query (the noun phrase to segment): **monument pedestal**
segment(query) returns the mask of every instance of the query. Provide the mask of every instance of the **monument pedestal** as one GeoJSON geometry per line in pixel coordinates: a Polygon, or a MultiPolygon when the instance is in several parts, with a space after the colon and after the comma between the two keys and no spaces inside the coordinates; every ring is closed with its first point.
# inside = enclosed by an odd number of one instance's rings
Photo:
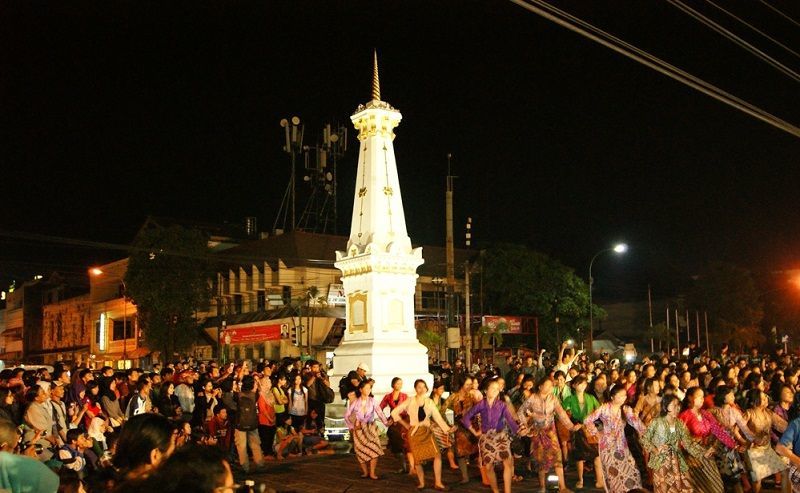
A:
{"type": "MultiPolygon", "coordinates": [[[[360,363],[365,363],[370,369],[368,376],[376,381],[373,390],[373,394],[379,401],[386,394],[392,391],[391,382],[393,378],[398,377],[403,380],[403,391],[412,396],[414,392],[413,385],[415,380],[424,378],[430,390],[434,378],[428,371],[428,363],[427,348],[415,340],[413,341],[400,341],[344,342],[336,350],[334,357],[334,370],[336,383],[351,370],[355,370],[360,363]]],[[[330,383],[335,383],[333,378],[330,383]]]]}

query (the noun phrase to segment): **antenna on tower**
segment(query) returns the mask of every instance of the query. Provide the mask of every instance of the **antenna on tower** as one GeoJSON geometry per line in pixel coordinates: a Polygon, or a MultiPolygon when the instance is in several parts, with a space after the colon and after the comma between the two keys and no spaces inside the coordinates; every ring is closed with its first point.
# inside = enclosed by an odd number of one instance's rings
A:
{"type": "Polygon", "coordinates": [[[303,180],[309,187],[305,206],[297,226],[298,230],[320,233],[328,233],[337,234],[337,163],[345,154],[347,150],[347,127],[340,125],[325,124],[322,133],[322,142],[314,146],[306,146],[303,150],[305,159],[303,180]]]}
{"type": "Polygon", "coordinates": [[[287,221],[290,219],[288,226],[288,230],[294,230],[296,226],[296,158],[303,148],[303,136],[304,130],[299,117],[294,116],[289,120],[285,118],[280,120],[280,126],[284,129],[285,143],[283,150],[289,155],[290,167],[290,178],[275,220],[273,226],[273,234],[279,234],[287,231],[287,221]]]}

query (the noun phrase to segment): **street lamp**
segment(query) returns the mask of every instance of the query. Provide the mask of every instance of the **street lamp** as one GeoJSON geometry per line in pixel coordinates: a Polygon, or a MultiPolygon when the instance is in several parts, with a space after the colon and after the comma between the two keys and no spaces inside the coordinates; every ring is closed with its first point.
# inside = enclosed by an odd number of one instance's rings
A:
{"type": "MultiPolygon", "coordinates": [[[[107,276],[118,280],[121,282],[123,289],[123,354],[123,366],[127,366],[127,340],[128,336],[127,317],[127,287],[123,277],[115,275],[109,275],[107,276]]],[[[108,274],[99,267],[94,267],[89,270],[90,274],[96,277],[99,277],[108,274]]],[[[113,333],[113,327],[112,329],[112,335],[113,333]]]]}
{"type": "Polygon", "coordinates": [[[604,249],[596,253],[592,258],[589,265],[589,316],[590,320],[589,335],[589,353],[593,353],[593,310],[592,299],[593,283],[592,268],[594,262],[601,254],[612,251],[618,254],[622,254],[626,253],[628,249],[628,245],[624,243],[618,243],[612,247],[604,249]]]}

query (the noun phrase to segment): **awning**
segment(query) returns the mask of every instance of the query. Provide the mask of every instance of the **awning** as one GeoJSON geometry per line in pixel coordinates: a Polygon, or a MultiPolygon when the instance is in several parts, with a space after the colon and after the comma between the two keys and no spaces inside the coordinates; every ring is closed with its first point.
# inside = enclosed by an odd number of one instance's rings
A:
{"type": "MultiPolygon", "coordinates": [[[[131,360],[140,359],[148,356],[153,352],[148,348],[140,347],[126,352],[127,359],[131,360]]],[[[123,360],[125,355],[121,352],[115,353],[102,353],[97,356],[97,359],[108,361],[109,360],[123,360]]]]}

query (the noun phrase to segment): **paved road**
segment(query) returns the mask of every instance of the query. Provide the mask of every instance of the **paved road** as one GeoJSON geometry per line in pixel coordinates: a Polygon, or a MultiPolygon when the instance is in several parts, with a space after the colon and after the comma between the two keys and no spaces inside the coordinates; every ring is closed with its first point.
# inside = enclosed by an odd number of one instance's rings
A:
{"type": "MultiPolygon", "coordinates": [[[[399,461],[394,457],[388,455],[381,458],[378,467],[378,474],[382,477],[378,481],[359,479],[360,471],[353,455],[346,454],[320,455],[287,460],[282,462],[269,461],[265,470],[247,476],[258,484],[264,484],[267,491],[282,493],[296,492],[301,493],[392,493],[416,491],[416,479],[404,474],[395,473],[400,467],[399,461]]],[[[476,469],[471,466],[472,480],[468,485],[459,485],[460,476],[457,471],[450,471],[445,462],[443,475],[445,484],[450,485],[452,492],[475,493],[486,493],[490,490],[481,484],[480,477],[476,469]]],[[[534,479],[527,479],[513,486],[513,491],[525,492],[538,491],[538,481],[534,479]]],[[[568,470],[567,479],[568,486],[574,489],[577,478],[574,469],[568,470]]],[[[427,466],[426,471],[428,491],[433,492],[433,480],[431,467],[427,466]]],[[[593,486],[593,475],[587,474],[585,478],[587,486],[593,486]]],[[[579,492],[595,493],[603,491],[593,488],[585,488],[579,492]]],[[[761,492],[778,492],[778,489],[764,488],[761,492]]],[[[245,478],[237,473],[237,481],[242,482],[245,478]]]]}
{"type": "MultiPolygon", "coordinates": [[[[416,491],[416,478],[405,474],[395,472],[400,468],[400,463],[395,457],[388,455],[381,458],[378,467],[379,481],[360,479],[360,471],[354,456],[349,454],[319,455],[287,460],[282,462],[269,461],[265,470],[248,476],[249,478],[266,485],[267,489],[282,493],[295,491],[305,493],[391,493],[416,491]]],[[[451,487],[453,492],[476,493],[485,493],[490,490],[481,484],[480,475],[474,467],[469,468],[473,475],[471,482],[466,485],[459,485],[460,472],[449,470],[445,460],[443,475],[444,482],[451,487]]],[[[534,479],[527,479],[514,485],[514,491],[538,491],[538,481],[534,479]]],[[[430,464],[426,468],[427,485],[433,493],[433,474],[430,464]]],[[[568,475],[568,485],[574,486],[576,479],[573,473],[568,475]]],[[[595,493],[603,490],[585,488],[581,491],[595,493]]],[[[593,476],[587,475],[586,479],[593,485],[593,476]]],[[[241,482],[244,478],[237,475],[237,480],[241,482]]]]}

